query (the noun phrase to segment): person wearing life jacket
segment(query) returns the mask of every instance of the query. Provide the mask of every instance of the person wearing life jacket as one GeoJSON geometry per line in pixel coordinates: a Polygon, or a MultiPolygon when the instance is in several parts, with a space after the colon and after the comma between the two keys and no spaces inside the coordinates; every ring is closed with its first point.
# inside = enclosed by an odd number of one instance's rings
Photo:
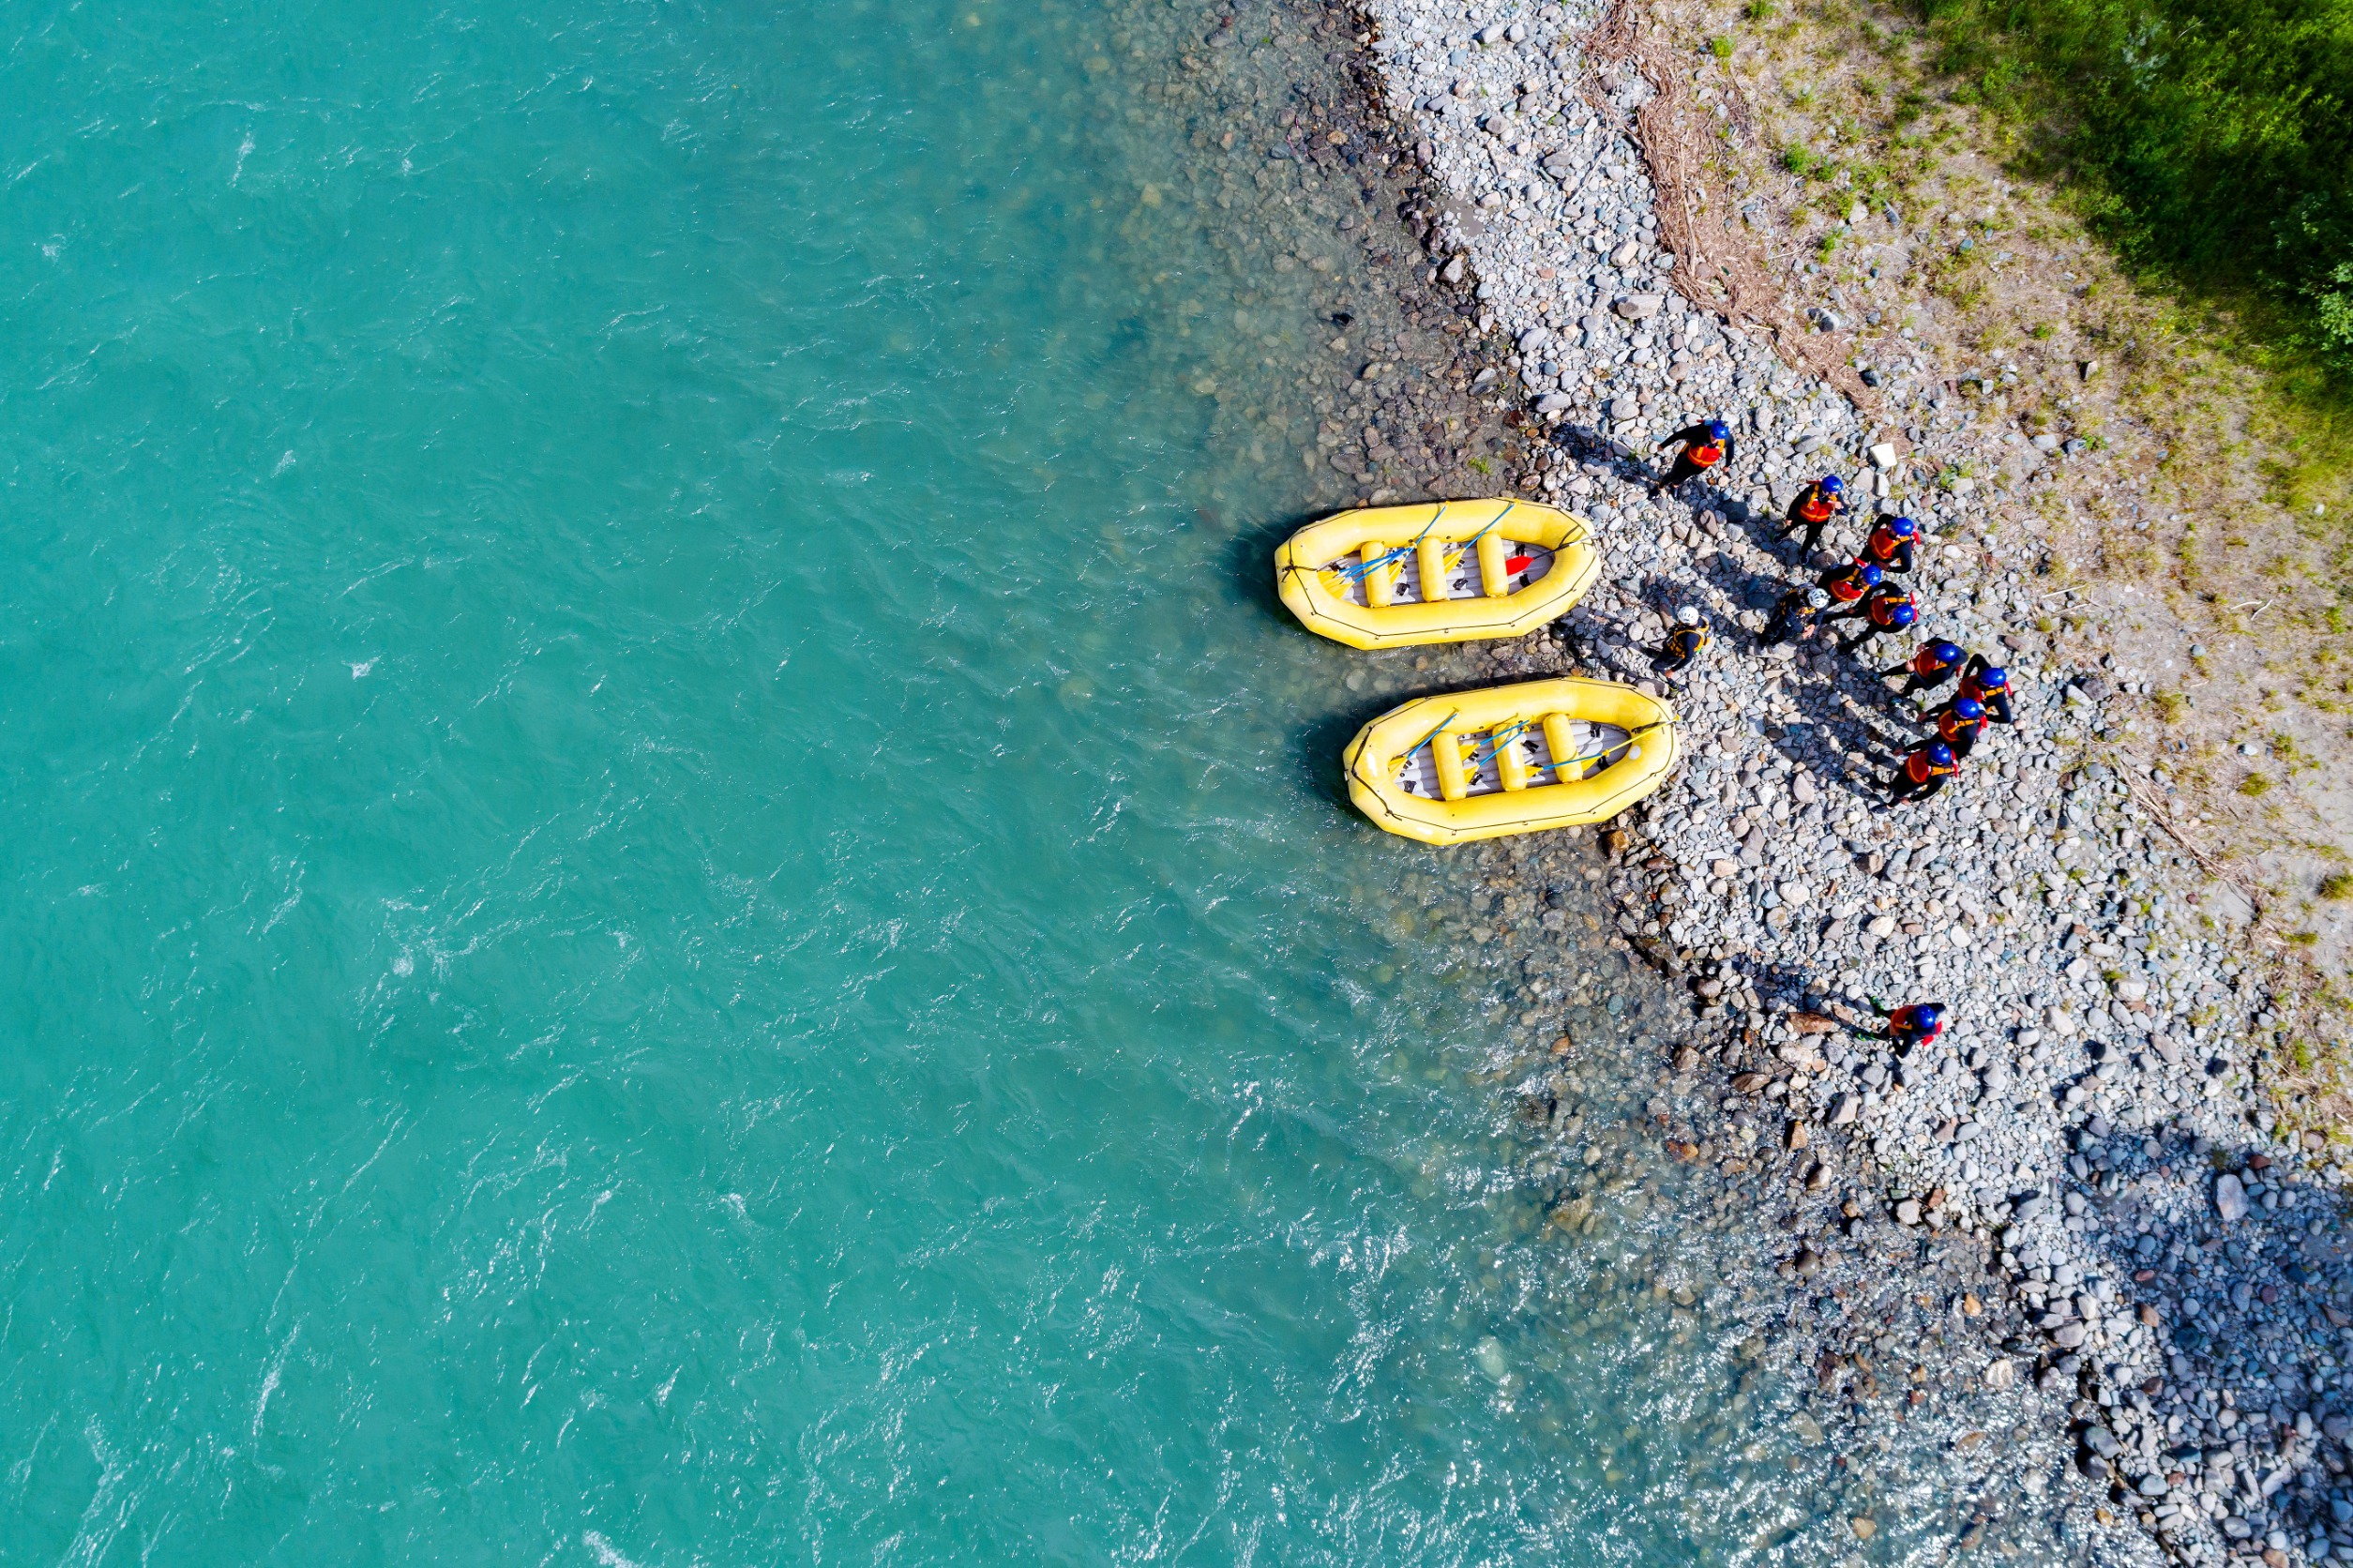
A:
{"type": "Polygon", "coordinates": [[[1890,1010],[1874,1001],[1874,1007],[1886,1021],[1886,1038],[1894,1043],[1898,1055],[1908,1055],[1918,1047],[1932,1043],[1940,1036],[1945,1026],[1946,1004],[1939,1003],[1914,1003],[1890,1010]]]}
{"type": "Polygon", "coordinates": [[[1861,558],[1880,565],[1885,572],[1908,573],[1914,568],[1914,548],[1917,537],[1917,525],[1908,516],[1881,517],[1866,541],[1861,558]]]}
{"type": "Polygon", "coordinates": [[[1982,704],[1991,721],[2007,725],[2014,723],[2010,686],[2004,670],[1988,662],[1983,656],[1971,656],[1961,675],[1958,689],[1960,695],[1969,697],[1982,704]]]}
{"type": "Polygon", "coordinates": [[[1785,516],[1785,524],[1775,538],[1786,538],[1802,529],[1804,533],[1803,552],[1808,558],[1818,546],[1824,528],[1840,513],[1846,510],[1843,480],[1835,475],[1827,475],[1804,488],[1791,502],[1785,516]]]}
{"type": "Polygon", "coordinates": [[[1822,587],[1794,589],[1776,602],[1762,636],[1762,642],[1768,646],[1807,639],[1813,635],[1821,614],[1833,603],[1830,594],[1822,587]]]}
{"type": "Polygon", "coordinates": [[[1890,783],[1886,806],[1891,807],[1916,800],[1924,801],[1938,792],[1957,770],[1957,762],[1949,745],[1937,740],[1917,750],[1906,759],[1890,783]]]}
{"type": "Polygon", "coordinates": [[[1959,645],[1944,641],[1934,641],[1923,645],[1905,663],[1879,672],[1881,679],[1901,673],[1908,676],[1898,697],[1909,699],[1923,690],[1931,690],[1953,677],[1967,656],[1959,645]]]}
{"type": "Polygon", "coordinates": [[[1883,583],[1883,573],[1878,565],[1858,560],[1846,565],[1826,571],[1818,580],[1818,585],[1829,594],[1833,600],[1842,607],[1852,607],[1883,583]]]}
{"type": "Polygon", "coordinates": [[[1686,605],[1676,612],[1676,625],[1652,658],[1652,670],[1670,680],[1682,671],[1712,644],[1712,636],[1697,609],[1686,605]]]}
{"type": "Polygon", "coordinates": [[[1682,484],[1729,461],[1733,454],[1731,428],[1722,419],[1710,419],[1681,430],[1656,445],[1655,451],[1681,444],[1682,448],[1667,475],[1652,486],[1652,494],[1663,494],[1679,489],[1682,484]]]}
{"type": "Polygon", "coordinates": [[[1986,710],[1977,700],[1965,696],[1957,696],[1931,716],[1939,738],[1950,746],[1957,760],[1965,760],[1970,755],[1986,720],[1986,710]]]}
{"type": "Polygon", "coordinates": [[[1855,634],[1840,642],[1840,652],[1851,655],[1871,640],[1883,633],[1899,633],[1908,630],[1917,619],[1917,609],[1908,592],[1897,584],[1883,581],[1870,590],[1860,603],[1824,616],[1824,622],[1851,618],[1863,623],[1855,634]]]}

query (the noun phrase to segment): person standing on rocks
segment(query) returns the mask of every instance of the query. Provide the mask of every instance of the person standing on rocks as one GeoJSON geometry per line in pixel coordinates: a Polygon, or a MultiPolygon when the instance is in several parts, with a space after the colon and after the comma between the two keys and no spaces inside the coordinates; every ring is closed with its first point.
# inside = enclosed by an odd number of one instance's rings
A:
{"type": "Polygon", "coordinates": [[[1818,586],[1839,604],[1848,607],[1855,606],[1883,582],[1883,572],[1876,565],[1858,561],[1826,571],[1818,580],[1818,586]]]}
{"type": "Polygon", "coordinates": [[[2007,725],[2014,724],[2010,687],[2005,670],[1973,655],[1961,674],[1958,694],[1973,699],[1982,705],[1992,721],[2007,725]]]}
{"type": "Polygon", "coordinates": [[[1932,715],[1939,737],[1951,747],[1956,759],[1965,760],[1970,755],[1986,720],[1986,711],[1980,701],[1966,696],[1957,696],[1932,715]]]}
{"type": "Polygon", "coordinates": [[[1833,620],[1859,619],[1863,623],[1854,635],[1840,641],[1840,652],[1851,655],[1881,633],[1901,633],[1909,629],[1917,619],[1917,609],[1908,592],[1897,584],[1882,582],[1870,590],[1859,605],[1823,616],[1825,625],[1833,620]]]}
{"type": "Polygon", "coordinates": [[[1890,807],[1914,801],[1924,801],[1934,796],[1957,770],[1957,763],[1949,746],[1939,740],[1920,748],[1906,759],[1890,783],[1886,807],[1890,807]]]}
{"type": "Polygon", "coordinates": [[[1860,558],[1880,565],[1884,572],[1908,574],[1914,569],[1914,548],[1917,537],[1917,524],[1908,516],[1882,517],[1869,536],[1860,558]]]}
{"type": "Polygon", "coordinates": [[[1832,602],[1830,594],[1822,587],[1792,590],[1776,602],[1762,636],[1762,642],[1769,647],[1812,637],[1821,615],[1832,602]]]}
{"type": "Polygon", "coordinates": [[[1887,1021],[1885,1038],[1895,1043],[1899,1054],[1908,1054],[1917,1047],[1933,1042],[1941,1034],[1945,1024],[1946,1004],[1942,1003],[1915,1003],[1890,1010],[1873,998],[1873,1010],[1887,1021]]]}
{"type": "Polygon", "coordinates": [[[1968,656],[1956,644],[1939,640],[1925,643],[1905,663],[1878,672],[1881,679],[1901,673],[1908,674],[1906,685],[1898,694],[1899,698],[1908,699],[1923,691],[1932,690],[1953,677],[1968,656]]]}
{"type": "Polygon", "coordinates": [[[1668,474],[1652,487],[1653,495],[1667,494],[1721,464],[1728,462],[1734,454],[1731,428],[1722,419],[1710,419],[1681,430],[1656,445],[1654,452],[1681,443],[1682,446],[1668,474]]]}
{"type": "Polygon", "coordinates": [[[1682,673],[1712,642],[1712,637],[1698,611],[1690,605],[1677,611],[1675,626],[1652,658],[1652,669],[1663,677],[1671,680],[1682,673]]]}
{"type": "Polygon", "coordinates": [[[1793,499],[1785,515],[1785,525],[1775,535],[1776,539],[1785,539],[1802,529],[1804,533],[1803,558],[1810,558],[1818,546],[1823,530],[1840,513],[1846,510],[1843,480],[1833,474],[1827,475],[1809,485],[1793,499]]]}

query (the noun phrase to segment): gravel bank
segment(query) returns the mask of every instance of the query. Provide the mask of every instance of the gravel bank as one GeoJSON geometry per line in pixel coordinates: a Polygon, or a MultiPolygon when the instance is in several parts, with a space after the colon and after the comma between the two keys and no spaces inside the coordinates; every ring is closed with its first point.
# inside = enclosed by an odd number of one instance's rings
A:
{"type": "MultiPolygon", "coordinates": [[[[2233,939],[2244,908],[2169,836],[2169,787],[2101,716],[2117,683],[2026,628],[2041,596],[2037,521],[2004,506],[2007,484],[2069,453],[2029,447],[1983,489],[1929,490],[1946,461],[1933,426],[1883,425],[1679,293],[1628,116],[1651,89],[1637,77],[1592,82],[1578,61],[1591,9],[1491,0],[1465,8],[1381,0],[1366,6],[1380,89],[1430,182],[1406,215],[1428,250],[1425,282],[1475,288],[1480,321],[1517,352],[1487,389],[1524,415],[1532,437],[1516,476],[1527,492],[1562,499],[1604,525],[1612,572],[1556,634],[1468,656],[1482,679],[1580,667],[1638,682],[1676,605],[1700,606],[1719,641],[1680,694],[1692,760],[1679,778],[1602,839],[1497,851],[1516,890],[1604,876],[1618,897],[1619,940],[1691,989],[1690,1036],[1657,1045],[1668,1076],[1652,1115],[1670,1159],[1770,1176],[1793,1217],[1784,1270],[1888,1272],[1890,1235],[1908,1234],[1937,1269],[1980,1284],[1957,1310],[1981,1336],[1974,1375],[2038,1428],[2072,1434],[2074,1465],[2048,1478],[2043,1503],[2119,1527],[2088,1544],[2132,1556],[2135,1538],[2186,1562],[2318,1560],[2353,1552],[2353,1491],[2345,1485],[2353,1294],[2338,1217],[2345,1170],[2274,1128],[2250,1066],[2285,1020],[2268,964],[2233,939]],[[1860,663],[1818,641],[1762,646],[1765,609],[1815,569],[1770,532],[1801,483],[1827,471],[1848,476],[1859,505],[1912,515],[1929,536],[1912,580],[1922,631],[2001,658],[2019,694],[2017,725],[1993,728],[1953,787],[1923,806],[1875,809],[1892,761],[1924,736],[1916,713],[1871,672],[1910,651],[1885,640],[1860,663]],[[1653,501],[1642,459],[1664,434],[1710,415],[1734,423],[1738,455],[1713,490],[1653,501]],[[1951,1003],[1945,1039],[1901,1057],[1871,1034],[1871,998],[1951,1003]]],[[[1902,361],[1867,369],[1890,402],[1936,400],[1902,361]]],[[[1555,1103],[1556,1068],[1529,1084],[1532,1103],[1555,1103]]],[[[1561,1001],[1559,981],[1531,973],[1531,999],[1561,1001]]],[[[1850,520],[1825,543],[1850,553],[1864,530],[1850,520]]]]}

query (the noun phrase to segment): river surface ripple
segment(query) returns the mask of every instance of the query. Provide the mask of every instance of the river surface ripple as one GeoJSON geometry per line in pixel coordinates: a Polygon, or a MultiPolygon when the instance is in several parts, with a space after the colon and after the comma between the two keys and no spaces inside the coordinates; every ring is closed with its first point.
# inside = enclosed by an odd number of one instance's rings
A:
{"type": "Polygon", "coordinates": [[[1368,168],[1267,157],[1281,111],[1339,91],[1319,14],[1245,7],[1225,38],[1190,5],[638,6],[573,0],[529,14],[269,6],[149,17],[42,5],[10,20],[0,294],[7,332],[6,920],[1,1511],[10,1561],[1623,1563],[1756,1559],[1838,1511],[1757,1384],[1771,1284],[1748,1215],[1693,1200],[1641,1137],[1667,1003],[1583,922],[1593,896],[1566,873],[1495,905],[1497,867],[1385,839],[1345,811],[1333,758],[1357,723],[1446,668],[1362,664],[1282,621],[1265,583],[1267,541],[1357,488],[1319,461],[1314,425],[1355,366],[1330,345],[1424,332],[1369,257],[1415,265],[1368,168]],[[1587,988],[1518,967],[1496,931],[1556,882],[1575,923],[1546,947],[1587,988]],[[1531,1136],[1516,1092],[1541,1075],[1577,1102],[1531,1136]],[[1544,1049],[1563,1017],[1580,1040],[1564,1074],[1544,1049]]]}

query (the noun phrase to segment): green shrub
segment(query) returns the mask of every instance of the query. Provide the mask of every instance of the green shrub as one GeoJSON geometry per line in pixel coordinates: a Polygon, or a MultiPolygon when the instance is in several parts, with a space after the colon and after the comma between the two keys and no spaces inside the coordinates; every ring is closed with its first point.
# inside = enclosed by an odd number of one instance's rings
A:
{"type": "Polygon", "coordinates": [[[2094,219],[2130,259],[2225,297],[2264,296],[2277,333],[2353,372],[2353,112],[2345,84],[2345,61],[2353,55],[2353,0],[1913,0],[1939,48],[1938,67],[1961,84],[1953,98],[1980,101],[2018,123],[2094,183],[2094,219]]]}

